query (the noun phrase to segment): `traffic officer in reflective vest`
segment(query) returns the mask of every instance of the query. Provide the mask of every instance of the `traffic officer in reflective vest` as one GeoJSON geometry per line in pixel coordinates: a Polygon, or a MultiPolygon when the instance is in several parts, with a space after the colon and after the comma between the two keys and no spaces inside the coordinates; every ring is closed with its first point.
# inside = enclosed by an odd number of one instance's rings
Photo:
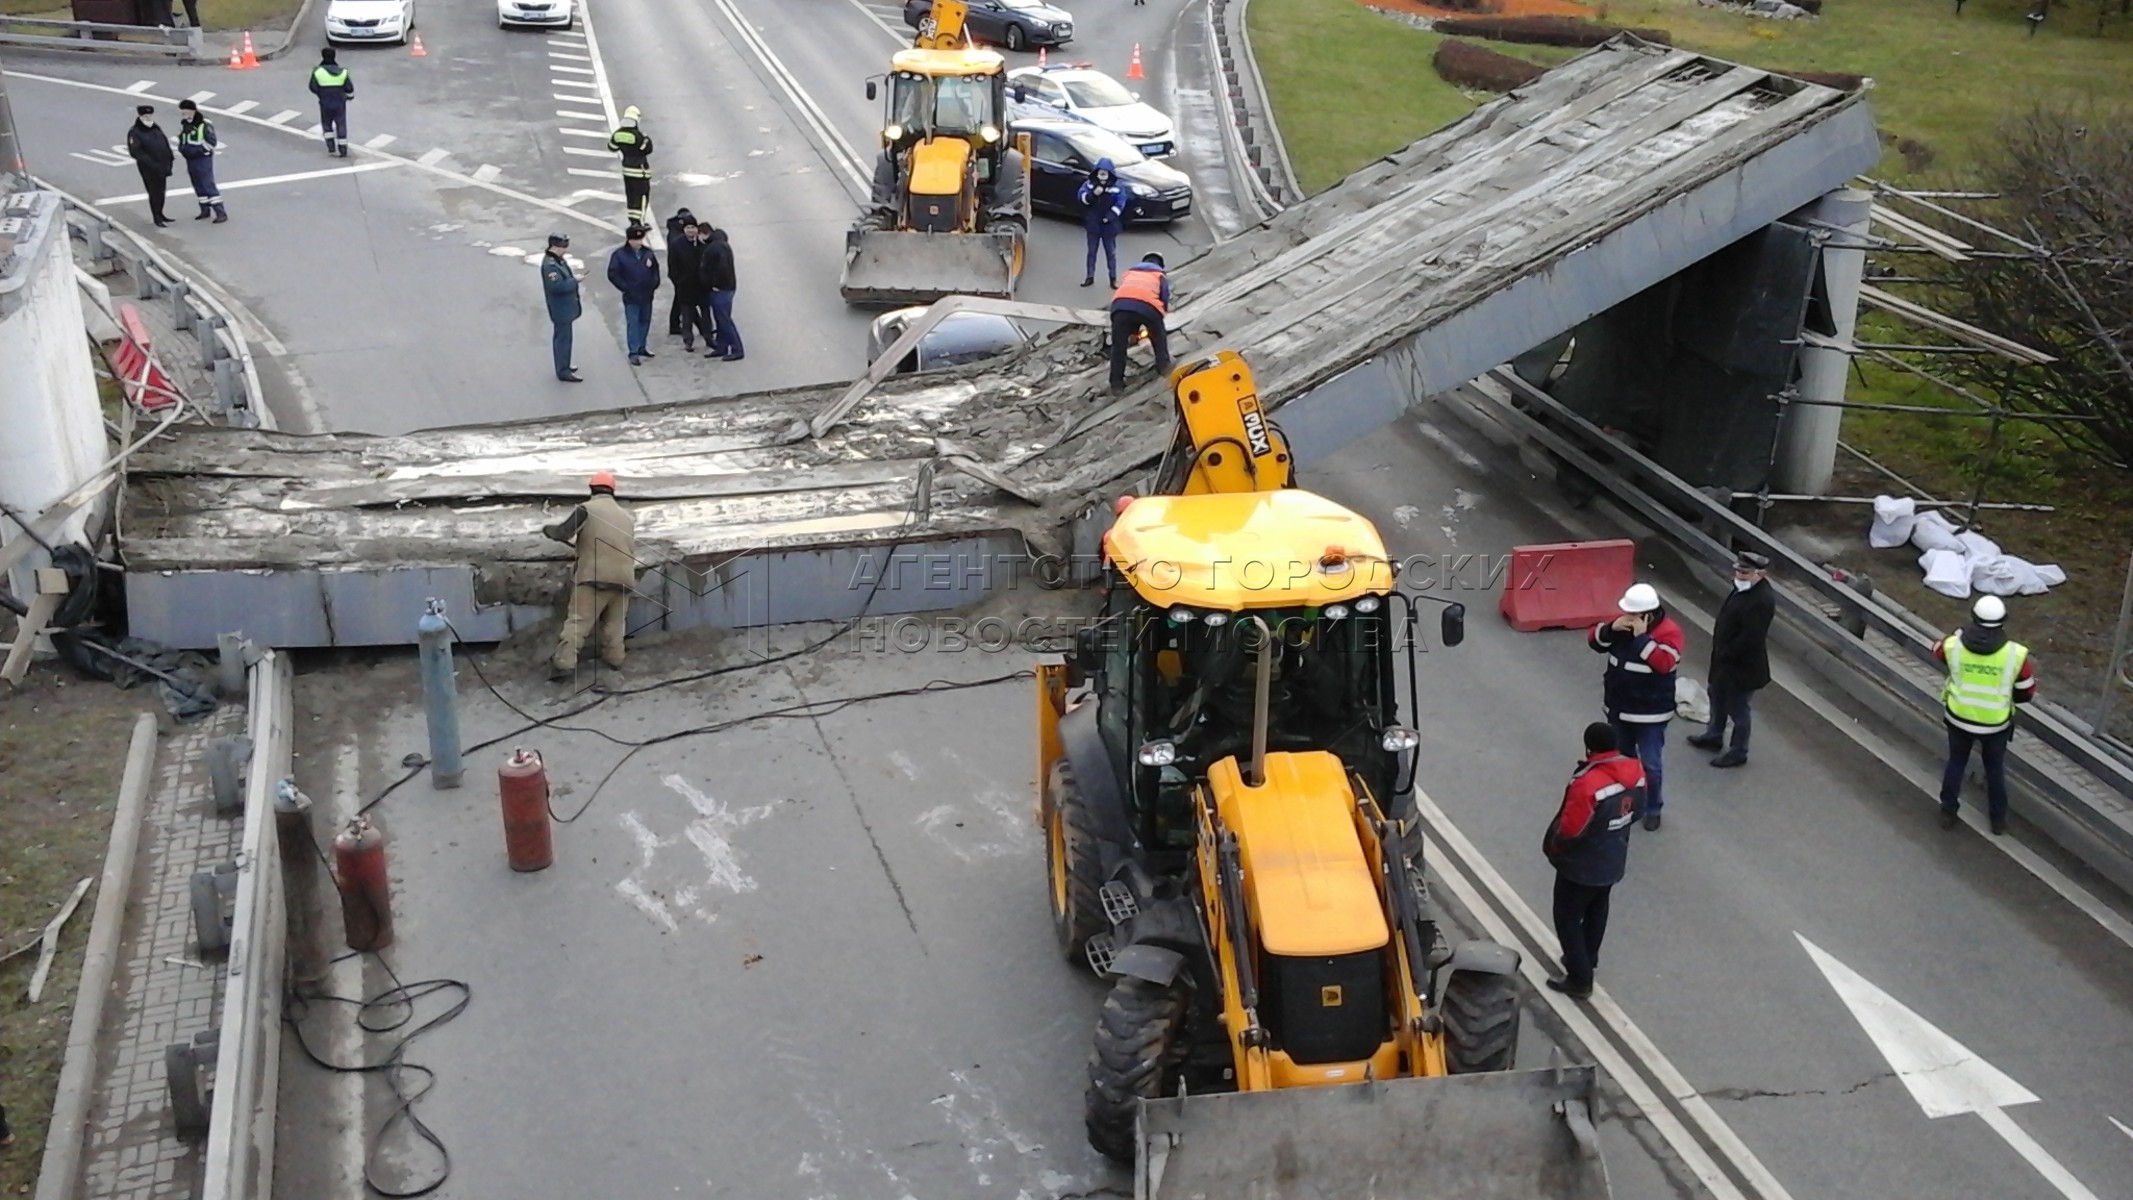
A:
{"type": "Polygon", "coordinates": [[[608,141],[608,148],[620,155],[622,176],[630,222],[649,226],[651,218],[650,186],[651,178],[649,159],[653,149],[653,140],[639,128],[641,113],[637,107],[631,106],[624,110],[621,126],[613,131],[608,141]]]}
{"type": "Polygon", "coordinates": [[[212,218],[214,223],[225,223],[228,217],[215,180],[213,160],[219,144],[214,128],[201,112],[194,101],[187,99],[179,103],[182,116],[178,138],[179,153],[185,160],[191,187],[200,205],[196,220],[212,218]]]}
{"type": "Polygon", "coordinates": [[[576,558],[567,613],[552,666],[551,679],[568,678],[575,671],[583,638],[596,629],[601,658],[608,668],[618,670],[623,666],[627,611],[636,578],[637,564],[634,552],[634,516],[615,499],[616,479],[611,472],[599,471],[589,478],[589,497],[560,522],[544,527],[544,535],[556,541],[575,542],[576,558]]]}
{"type": "Polygon", "coordinates": [[[1615,731],[1608,723],[1596,722],[1587,727],[1582,738],[1586,755],[1574,771],[1558,811],[1544,836],[1543,851],[1557,873],[1553,901],[1553,914],[1565,975],[1547,980],[1547,987],[1579,999],[1590,996],[1599,949],[1607,926],[1611,888],[1625,876],[1628,837],[1644,803],[1645,775],[1637,760],[1617,752],[1615,731]]]}
{"type": "Polygon", "coordinates": [[[337,52],[333,47],[321,49],[321,61],[310,77],[309,88],[318,98],[321,128],[329,155],[348,156],[347,104],[354,94],[352,78],[348,70],[337,63],[337,52]]]}
{"type": "Polygon", "coordinates": [[[2007,608],[2000,598],[1986,594],[1973,605],[1974,623],[1945,638],[1935,649],[1935,656],[1946,665],[1947,679],[1942,693],[1949,748],[1940,795],[1942,828],[1952,828],[1957,824],[1961,786],[1973,745],[1981,749],[1987,788],[1989,825],[1994,835],[2006,833],[2008,801],[2005,777],[2005,754],[2011,738],[2015,705],[2031,702],[2035,694],[2035,674],[2027,646],[2008,640],[2003,628],[2007,608]]]}
{"type": "Polygon", "coordinates": [[[1155,356],[1155,367],[1159,376],[1168,376],[1172,363],[1167,343],[1166,316],[1170,295],[1164,258],[1158,253],[1150,253],[1127,270],[1111,301],[1110,390],[1115,393],[1124,391],[1128,350],[1134,333],[1141,329],[1147,333],[1155,356]]]}

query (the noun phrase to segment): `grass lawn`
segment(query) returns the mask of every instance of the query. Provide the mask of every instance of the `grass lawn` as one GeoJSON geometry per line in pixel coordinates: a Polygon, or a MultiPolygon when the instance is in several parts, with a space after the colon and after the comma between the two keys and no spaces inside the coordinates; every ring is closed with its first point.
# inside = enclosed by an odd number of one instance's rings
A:
{"type": "MultiPolygon", "coordinates": [[[[209,33],[247,30],[286,29],[294,20],[303,0],[197,0],[203,23],[209,33]]],[[[66,0],[0,0],[0,15],[19,16],[40,16],[64,20],[71,19],[71,9],[66,0]]],[[[173,0],[173,11],[179,15],[183,14],[182,0],[173,0]]]]}

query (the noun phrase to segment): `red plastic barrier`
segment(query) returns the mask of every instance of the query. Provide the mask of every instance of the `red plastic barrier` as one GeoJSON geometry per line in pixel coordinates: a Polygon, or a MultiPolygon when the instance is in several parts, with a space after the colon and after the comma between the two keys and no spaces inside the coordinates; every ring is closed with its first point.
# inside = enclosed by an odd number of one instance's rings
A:
{"type": "Polygon", "coordinates": [[[1512,547],[1500,610],[1512,628],[1525,633],[1550,628],[1586,628],[1618,614],[1617,603],[1635,578],[1635,543],[1629,539],[1512,547]]]}
{"type": "Polygon", "coordinates": [[[154,360],[151,339],[137,309],[129,304],[120,304],[117,312],[123,336],[114,356],[114,365],[126,399],[145,412],[157,412],[170,407],[179,400],[180,395],[173,383],[154,360]]]}

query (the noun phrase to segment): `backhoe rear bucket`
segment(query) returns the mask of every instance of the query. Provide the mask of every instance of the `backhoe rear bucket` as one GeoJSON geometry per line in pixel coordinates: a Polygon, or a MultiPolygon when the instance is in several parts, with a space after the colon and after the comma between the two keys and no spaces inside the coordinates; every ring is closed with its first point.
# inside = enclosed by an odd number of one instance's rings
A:
{"type": "Polygon", "coordinates": [[[947,295],[958,294],[1007,299],[1013,296],[1019,265],[1019,235],[1010,232],[944,233],[854,229],[848,232],[845,264],[840,289],[845,300],[851,304],[896,306],[928,304],[947,295]]]}
{"type": "Polygon", "coordinates": [[[1140,1114],[1141,1153],[1136,1168],[1135,1200],[1581,1200],[1606,1200],[1611,1195],[1591,1119],[1597,1069],[1588,1067],[1478,1074],[1145,1101],[1140,1114]]]}

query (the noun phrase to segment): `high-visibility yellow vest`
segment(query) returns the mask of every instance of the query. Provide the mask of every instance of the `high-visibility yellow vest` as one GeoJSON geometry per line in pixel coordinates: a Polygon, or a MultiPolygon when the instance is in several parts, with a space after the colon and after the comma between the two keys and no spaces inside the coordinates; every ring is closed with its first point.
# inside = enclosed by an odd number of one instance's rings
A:
{"type": "Polygon", "coordinates": [[[1987,732],[2009,724],[2013,717],[2015,686],[2029,652],[2025,646],[2010,641],[1991,654],[1978,654],[1965,650],[1959,633],[1951,635],[1941,644],[1948,674],[1942,697],[1949,716],[1961,725],[1987,732]]]}
{"type": "Polygon", "coordinates": [[[349,77],[346,69],[338,66],[330,67],[323,64],[314,69],[313,79],[323,88],[340,88],[346,84],[349,77]]]}

